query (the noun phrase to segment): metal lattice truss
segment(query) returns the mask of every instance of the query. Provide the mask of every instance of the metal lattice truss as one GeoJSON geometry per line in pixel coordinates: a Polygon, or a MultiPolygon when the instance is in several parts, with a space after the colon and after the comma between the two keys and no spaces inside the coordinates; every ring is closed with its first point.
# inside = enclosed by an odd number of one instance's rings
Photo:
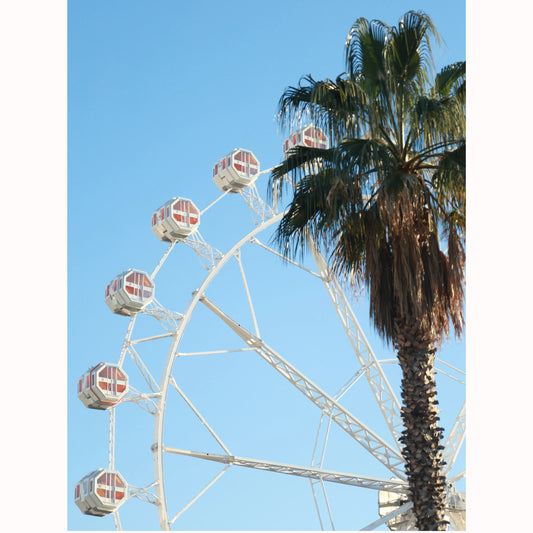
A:
{"type": "Polygon", "coordinates": [[[140,392],[136,390],[130,385],[128,392],[125,397],[120,401],[125,402],[132,402],[138,405],[142,409],[147,412],[154,415],[157,411],[157,400],[161,394],[157,392],[150,394],[140,392]]]}
{"type": "Polygon", "coordinates": [[[248,205],[251,211],[252,217],[256,226],[258,226],[266,220],[271,218],[276,214],[272,207],[264,202],[260,196],[254,183],[250,186],[238,192],[248,205]]]}
{"type": "Polygon", "coordinates": [[[177,329],[179,321],[182,319],[183,315],[177,312],[166,309],[154,298],[150,304],[141,312],[144,314],[156,318],[167,332],[173,332],[177,329]]]}
{"type": "Polygon", "coordinates": [[[152,491],[157,483],[154,482],[147,486],[141,488],[130,485],[128,487],[128,498],[132,498],[134,497],[145,502],[157,505],[159,501],[158,497],[152,491]]]}
{"type": "Polygon", "coordinates": [[[204,240],[199,231],[196,231],[183,241],[183,243],[193,249],[197,254],[201,262],[206,269],[209,270],[215,266],[219,262],[223,255],[220,251],[210,245],[204,240]]]}
{"type": "Polygon", "coordinates": [[[309,467],[299,466],[275,462],[239,457],[231,455],[224,455],[180,449],[164,446],[163,451],[168,453],[172,453],[216,462],[296,476],[312,479],[316,479],[364,488],[378,490],[385,490],[402,494],[406,493],[408,489],[407,482],[398,480],[386,480],[372,477],[362,476],[309,467]]]}

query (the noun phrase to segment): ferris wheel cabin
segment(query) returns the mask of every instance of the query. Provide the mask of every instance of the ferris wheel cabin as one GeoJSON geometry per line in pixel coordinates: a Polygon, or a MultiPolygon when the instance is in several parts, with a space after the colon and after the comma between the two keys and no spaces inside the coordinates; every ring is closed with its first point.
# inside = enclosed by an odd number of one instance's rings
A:
{"type": "Polygon", "coordinates": [[[75,488],[74,501],[79,508],[84,514],[98,516],[104,516],[115,511],[122,504],[125,499],[127,490],[127,485],[124,479],[119,472],[100,468],[87,475],[78,482],[75,488]]]}
{"type": "Polygon", "coordinates": [[[251,151],[240,149],[235,149],[225,157],[219,160],[215,165],[213,169],[213,180],[219,189],[224,192],[228,191],[233,193],[243,189],[251,184],[258,176],[260,167],[259,163],[251,151]]]}
{"type": "Polygon", "coordinates": [[[123,398],[127,391],[128,385],[128,376],[121,368],[116,365],[101,362],[97,365],[83,374],[79,379],[77,385],[77,393],[78,397],[86,407],[94,409],[107,409],[117,404],[123,398]]]}
{"type": "Polygon", "coordinates": [[[143,310],[152,300],[154,296],[155,288],[153,283],[145,272],[139,270],[129,269],[115,277],[106,287],[105,292],[105,302],[112,311],[117,314],[129,316],[143,310]]]}
{"type": "Polygon", "coordinates": [[[316,148],[327,149],[329,146],[329,141],[322,129],[312,125],[308,125],[293,132],[285,141],[283,145],[283,153],[286,158],[288,151],[296,146],[304,146],[316,148]]]}
{"type": "Polygon", "coordinates": [[[178,197],[168,201],[153,213],[151,221],[152,230],[161,241],[170,242],[182,240],[191,234],[200,225],[200,216],[199,211],[195,204],[190,200],[178,197]]]}

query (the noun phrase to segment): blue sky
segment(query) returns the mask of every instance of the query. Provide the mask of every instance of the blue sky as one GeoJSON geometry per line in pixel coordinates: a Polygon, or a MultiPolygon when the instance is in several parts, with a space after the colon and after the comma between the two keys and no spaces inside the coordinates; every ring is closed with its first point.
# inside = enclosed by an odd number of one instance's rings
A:
{"type": "MultiPolygon", "coordinates": [[[[49,461],[57,469],[64,468],[64,482],[56,486],[66,509],[49,520],[73,530],[112,530],[112,519],[84,517],[71,501],[74,484],[86,473],[107,463],[107,414],[85,409],[75,396],[75,379],[98,361],[117,362],[128,319],[112,315],[103,302],[104,285],[117,273],[131,266],[151,272],[166,247],[150,232],[150,214],[169,198],[178,195],[193,199],[202,210],[220,194],[210,178],[214,162],[237,146],[253,150],[264,170],[280,162],[283,137],[276,124],[277,102],[284,89],[308,73],[316,78],[333,77],[343,71],[343,44],[352,22],[361,16],[395,23],[407,9],[422,9],[432,16],[446,45],[435,51],[438,67],[465,58],[465,2],[328,2],[270,2],[266,4],[202,2],[186,5],[176,2],[69,1],[68,64],[59,60],[59,87],[48,101],[66,100],[62,84],[68,66],[68,179],[55,189],[49,205],[69,207],[51,210],[50,229],[55,228],[55,259],[51,259],[48,240],[36,238],[27,266],[36,258],[53,280],[67,277],[63,258],[68,246],[68,314],[55,313],[68,319],[68,333],[64,321],[47,318],[40,330],[43,306],[37,303],[39,340],[47,345],[46,354],[64,353],[67,371],[60,374],[68,386],[46,394],[58,417],[49,419],[50,407],[35,416],[40,394],[33,400],[31,431],[20,440],[25,460],[37,466],[49,461]],[[43,446],[35,434],[49,436],[43,446]],[[36,445],[47,454],[35,456],[36,445]]],[[[179,371],[185,392],[204,409],[211,423],[235,455],[304,465],[309,463],[320,413],[260,359],[236,354],[215,358],[189,358],[179,371]]],[[[272,345],[325,390],[333,394],[356,369],[323,287],[311,284],[279,262],[243,252],[247,276],[260,319],[259,329],[272,345]],[[297,308],[300,321],[289,321],[297,308]],[[321,334],[336,331],[334,340],[321,334]]],[[[175,523],[176,529],[318,529],[308,481],[301,479],[233,467],[175,523]]],[[[117,413],[117,466],[131,485],[148,485],[153,475],[150,447],[153,430],[151,416],[129,404],[117,413]]],[[[205,273],[191,250],[180,248],[158,274],[157,299],[171,309],[182,312],[205,273]]],[[[205,215],[200,231],[206,240],[223,252],[254,226],[239,197],[225,198],[205,215]]],[[[376,518],[376,494],[335,485],[329,492],[337,529],[360,528],[376,518]]],[[[173,479],[173,507],[177,510],[218,471],[211,463],[170,458],[169,479],[173,479]]],[[[330,440],[325,464],[332,469],[387,478],[387,474],[339,431],[330,440]]],[[[238,342],[200,309],[183,350],[237,347],[238,342]],[[205,328],[220,335],[211,339],[205,339],[205,328]]],[[[213,299],[244,324],[251,324],[235,270],[221,273],[210,289],[213,299]]],[[[176,401],[175,446],[219,453],[217,447],[176,401]]],[[[131,499],[120,509],[123,529],[153,529],[159,527],[154,506],[131,499]]],[[[346,397],[347,407],[377,431],[381,430],[363,388],[346,397]]],[[[50,81],[45,62],[35,62],[32,80],[18,91],[31,110],[33,100],[25,87],[48,94],[50,81]]],[[[362,296],[353,307],[379,359],[393,353],[378,340],[368,322],[368,304],[362,296]]],[[[30,127],[25,133],[36,146],[33,159],[48,167],[46,129],[37,139],[30,127]]],[[[447,362],[461,367],[465,344],[452,341],[442,353],[447,362]]],[[[168,347],[155,345],[146,356],[157,377],[168,347]]],[[[33,363],[34,372],[53,382],[57,371],[41,358],[33,363]]],[[[42,42],[60,40],[64,33],[51,24],[42,42]]],[[[58,159],[65,162],[64,129],[60,127],[58,159]]],[[[23,138],[22,121],[13,121],[12,137],[23,138]]],[[[39,41],[33,43],[30,54],[21,46],[24,57],[40,56],[39,41]]],[[[453,413],[459,397],[452,384],[448,395],[453,413]]],[[[448,384],[442,384],[443,422],[451,423],[444,407],[448,384]]],[[[27,23],[38,26],[39,9],[27,23]]],[[[266,189],[266,176],[257,185],[262,194],[266,189]]],[[[33,181],[40,173],[39,165],[31,171],[33,181]]],[[[505,413],[496,411],[500,425],[505,413]]],[[[25,70],[19,66],[13,70],[19,75],[25,70]]],[[[16,316],[29,311],[22,306],[16,316]]]]}

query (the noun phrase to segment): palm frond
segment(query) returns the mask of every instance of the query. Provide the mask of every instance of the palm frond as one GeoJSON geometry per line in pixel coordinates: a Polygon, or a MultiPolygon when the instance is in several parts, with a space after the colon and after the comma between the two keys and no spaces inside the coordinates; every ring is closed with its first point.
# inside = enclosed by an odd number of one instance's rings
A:
{"type": "Polygon", "coordinates": [[[446,66],[436,75],[434,83],[430,93],[435,96],[444,97],[451,96],[455,87],[455,92],[464,85],[466,73],[466,62],[462,61],[446,66]]]}
{"type": "Polygon", "coordinates": [[[463,140],[465,135],[466,121],[461,102],[457,98],[449,97],[437,98],[421,94],[414,103],[410,111],[410,130],[407,143],[410,150],[422,151],[430,146],[450,139],[463,140]]]}
{"type": "Polygon", "coordinates": [[[444,152],[439,161],[436,171],[433,173],[431,183],[437,195],[438,200],[445,206],[446,212],[446,227],[455,226],[464,231],[465,225],[466,183],[466,147],[463,142],[456,149],[444,152]]]}
{"type": "Polygon", "coordinates": [[[385,48],[387,39],[390,29],[387,25],[380,21],[375,20],[370,22],[364,18],[359,18],[353,25],[348,35],[345,47],[346,63],[349,74],[354,77],[360,73],[366,81],[377,83],[386,79],[386,70],[383,52],[385,48]]]}
{"type": "Polygon", "coordinates": [[[405,85],[416,81],[421,88],[427,80],[427,72],[432,69],[431,39],[439,40],[438,32],[430,17],[419,11],[409,11],[400,20],[397,26],[391,28],[386,53],[388,66],[394,79],[399,80],[405,85]]]}
{"type": "Polygon", "coordinates": [[[342,219],[343,204],[331,200],[328,196],[331,190],[335,187],[338,174],[333,169],[323,168],[315,173],[306,175],[297,183],[289,209],[281,220],[278,226],[273,238],[283,253],[289,257],[294,257],[299,254],[303,256],[306,250],[306,234],[308,231],[319,244],[327,242],[335,230],[336,221],[342,219]]]}

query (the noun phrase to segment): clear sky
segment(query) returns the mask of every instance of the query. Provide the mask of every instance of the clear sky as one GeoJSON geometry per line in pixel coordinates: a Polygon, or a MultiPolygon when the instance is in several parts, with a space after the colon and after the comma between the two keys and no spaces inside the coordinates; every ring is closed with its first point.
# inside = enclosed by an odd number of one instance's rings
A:
{"type": "MultiPolygon", "coordinates": [[[[113,520],[84,517],[73,504],[73,486],[86,473],[107,463],[107,414],[88,410],[75,398],[75,381],[84,370],[100,361],[117,362],[128,319],[112,315],[103,302],[104,286],[116,273],[133,266],[151,272],[166,247],[149,230],[150,214],[171,196],[191,197],[202,210],[219,195],[211,179],[212,163],[239,145],[252,150],[266,169],[280,161],[283,136],[274,121],[280,94],[302,76],[333,77],[343,71],[343,45],[350,26],[360,15],[394,24],[407,9],[422,9],[432,16],[446,45],[435,49],[438,66],[465,58],[465,2],[342,1],[272,2],[68,1],[69,34],[67,43],[67,1],[23,1],[2,5],[1,53],[4,84],[0,84],[2,115],[2,243],[10,252],[1,263],[3,281],[3,446],[8,508],[0,521],[8,530],[109,530],[113,520]],[[28,197],[39,202],[38,216],[21,214],[28,197]],[[67,102],[68,106],[68,182],[67,177],[67,102]]],[[[519,215],[530,211],[527,157],[509,158],[500,154],[529,153],[529,69],[522,64],[529,41],[528,15],[515,2],[468,4],[469,118],[469,197],[468,300],[469,422],[469,531],[521,530],[522,514],[510,512],[523,498],[530,475],[528,413],[520,410],[530,404],[531,314],[530,266],[520,229],[531,225],[519,215]],[[514,188],[503,197],[513,208],[500,210],[503,180],[514,188]],[[494,131],[506,132],[494,143],[494,131]]],[[[258,357],[246,353],[188,358],[174,374],[234,455],[309,465],[320,412],[258,357]]],[[[356,367],[323,288],[274,260],[243,251],[243,261],[264,339],[328,392],[335,393],[356,367]]],[[[233,467],[175,523],[175,529],[319,529],[308,480],[233,467]]],[[[145,486],[153,479],[150,445],[153,440],[152,416],[130,404],[117,413],[117,467],[132,485],[145,486]]],[[[178,247],[157,277],[157,299],[173,310],[182,311],[205,273],[190,248],[178,247]]],[[[209,243],[224,251],[254,225],[238,198],[226,198],[206,213],[200,231],[209,243]]],[[[328,491],[337,529],[359,528],[376,518],[376,493],[334,485],[328,491]]],[[[170,507],[176,512],[220,470],[210,463],[173,457],[165,480],[174,486],[170,507]]],[[[387,478],[380,465],[340,432],[332,430],[325,459],[326,468],[387,478]]],[[[217,445],[177,401],[173,406],[172,445],[219,453],[217,445]]],[[[238,347],[238,340],[200,309],[183,350],[238,347]]],[[[235,270],[221,273],[208,290],[212,299],[248,327],[252,327],[235,270]]],[[[120,508],[124,530],[158,528],[155,507],[133,499],[120,508]]],[[[372,410],[370,397],[358,384],[342,401],[372,428],[386,436],[372,410]]],[[[352,306],[379,358],[392,355],[368,326],[368,305],[363,296],[352,306]]],[[[442,380],[439,390],[445,427],[461,398],[442,380]]],[[[168,346],[154,345],[153,352],[142,354],[157,377],[168,346]]],[[[466,345],[452,341],[441,355],[459,367],[466,345]]],[[[257,186],[264,193],[267,176],[257,186]]]]}
{"type": "MultiPolygon", "coordinates": [[[[301,76],[334,77],[343,71],[343,45],[352,23],[359,17],[376,18],[392,24],[408,9],[422,9],[432,16],[445,44],[434,49],[438,67],[465,58],[465,2],[295,2],[272,1],[267,3],[198,1],[194,2],[100,1],[69,1],[68,74],[68,247],[69,257],[68,408],[68,528],[79,530],[112,529],[113,519],[82,516],[71,499],[75,483],[93,469],[107,466],[108,413],[88,410],[75,397],[75,379],[98,361],[117,362],[128,320],[111,314],[103,302],[104,285],[117,273],[132,267],[151,272],[167,247],[150,232],[151,213],[172,196],[191,198],[202,210],[220,195],[210,176],[214,162],[238,146],[252,150],[265,170],[280,162],[283,137],[275,121],[278,100],[286,86],[296,84],[301,76]]],[[[173,375],[234,455],[300,465],[309,465],[321,412],[254,353],[199,356],[178,361],[173,375]]],[[[281,264],[281,260],[243,249],[242,257],[261,332],[266,341],[318,385],[333,395],[358,368],[323,286],[281,264]]],[[[177,530],[319,529],[308,480],[234,467],[173,524],[177,530]]],[[[132,404],[117,410],[116,466],[132,486],[143,487],[152,482],[153,417],[132,404]]],[[[181,313],[206,272],[191,249],[178,245],[156,279],[156,297],[163,306],[181,313]]],[[[204,215],[200,230],[207,243],[224,252],[254,227],[247,207],[237,195],[223,200],[204,215]]],[[[220,465],[172,456],[164,463],[170,514],[175,514],[221,469],[220,465]]],[[[362,528],[377,518],[376,492],[335,485],[328,489],[336,529],[362,528]]],[[[336,428],[329,441],[324,468],[388,479],[388,471],[336,428]]],[[[165,443],[178,447],[220,454],[218,445],[176,399],[166,412],[165,443]]],[[[203,309],[197,309],[180,351],[239,348],[243,345],[203,309]]],[[[235,261],[219,274],[207,294],[246,327],[253,328],[235,261]]],[[[133,499],[121,507],[123,529],[158,529],[156,507],[133,499]]],[[[378,433],[386,432],[371,405],[373,399],[362,385],[345,398],[346,407],[378,433]]],[[[379,359],[392,356],[392,349],[380,343],[368,322],[368,303],[362,295],[353,307],[379,359]]],[[[157,381],[169,344],[162,341],[138,351],[157,381]]],[[[462,402],[463,392],[443,383],[441,406],[450,404],[442,419],[449,429],[462,402]]],[[[448,363],[464,369],[464,344],[452,340],[442,354],[448,363]]],[[[136,384],[135,367],[129,359],[124,365],[136,384]]],[[[256,184],[264,195],[268,175],[256,184]]],[[[464,467],[464,452],[458,463],[464,467]]]]}

